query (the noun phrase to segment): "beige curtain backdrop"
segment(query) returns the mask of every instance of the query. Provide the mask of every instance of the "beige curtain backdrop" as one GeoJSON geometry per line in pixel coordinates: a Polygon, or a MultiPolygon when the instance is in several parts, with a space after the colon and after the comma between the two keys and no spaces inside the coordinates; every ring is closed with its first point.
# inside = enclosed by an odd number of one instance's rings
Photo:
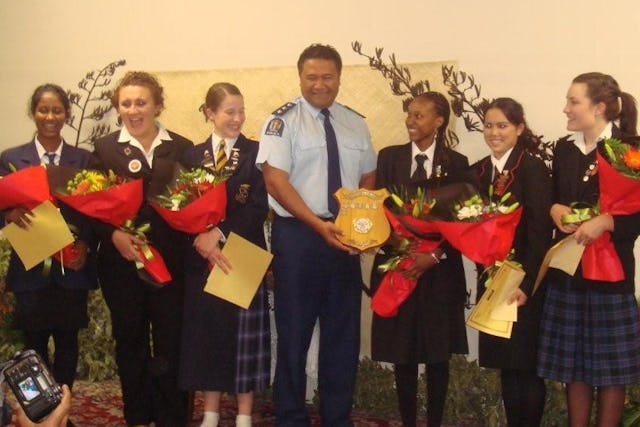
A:
{"type": "MultiPolygon", "coordinates": [[[[159,120],[169,129],[181,134],[197,143],[203,142],[212,131],[212,124],[205,122],[204,115],[197,110],[203,104],[207,90],[213,83],[225,81],[236,84],[244,96],[247,118],[243,131],[247,137],[259,140],[259,133],[264,122],[269,114],[283,104],[300,94],[296,66],[284,67],[230,69],[223,70],[155,72],[166,92],[165,102],[166,108],[159,120]]],[[[405,115],[402,109],[402,97],[394,96],[391,91],[388,80],[384,79],[380,73],[367,66],[345,66],[342,71],[340,92],[337,100],[364,115],[371,131],[373,143],[377,150],[388,145],[398,144],[408,141],[404,121],[405,115]]],[[[414,80],[430,80],[432,90],[440,91],[446,95],[446,89],[442,84],[441,69],[443,65],[455,65],[454,61],[406,64],[414,80]]]]}

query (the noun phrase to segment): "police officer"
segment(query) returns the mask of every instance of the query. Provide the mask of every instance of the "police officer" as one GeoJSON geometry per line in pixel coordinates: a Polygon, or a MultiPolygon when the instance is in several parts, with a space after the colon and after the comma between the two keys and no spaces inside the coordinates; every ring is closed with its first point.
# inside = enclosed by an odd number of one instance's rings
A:
{"type": "Polygon", "coordinates": [[[359,258],[354,250],[342,244],[336,237],[341,231],[332,221],[337,213],[337,204],[333,195],[338,188],[375,188],[376,154],[372,146],[367,126],[360,115],[335,101],[339,89],[342,64],[340,56],[334,47],[314,43],[303,51],[297,61],[302,96],[282,106],[267,119],[263,129],[256,163],[262,170],[269,197],[269,203],[275,212],[272,234],[272,248],[274,253],[275,313],[278,341],[274,393],[277,425],[309,425],[309,418],[305,408],[305,372],[306,356],[316,318],[320,325],[319,376],[320,411],[323,425],[340,426],[352,425],[350,416],[358,362],[361,276],[359,258]]]}

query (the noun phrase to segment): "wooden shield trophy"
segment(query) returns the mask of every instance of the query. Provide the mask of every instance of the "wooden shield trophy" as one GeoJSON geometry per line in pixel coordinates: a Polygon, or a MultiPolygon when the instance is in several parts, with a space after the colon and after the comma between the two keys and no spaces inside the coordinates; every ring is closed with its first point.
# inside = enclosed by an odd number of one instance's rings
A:
{"type": "Polygon", "coordinates": [[[335,224],[345,233],[338,237],[341,242],[362,251],[373,247],[380,246],[387,240],[390,234],[390,226],[383,210],[383,202],[390,195],[386,189],[382,189],[374,191],[365,189],[349,190],[342,188],[336,191],[335,196],[339,202],[340,208],[335,224]]]}

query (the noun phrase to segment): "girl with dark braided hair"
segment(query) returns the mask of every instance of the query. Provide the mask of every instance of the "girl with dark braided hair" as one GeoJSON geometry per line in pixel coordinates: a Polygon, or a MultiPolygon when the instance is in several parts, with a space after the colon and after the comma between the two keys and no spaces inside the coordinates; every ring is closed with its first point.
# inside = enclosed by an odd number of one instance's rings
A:
{"type": "MultiPolygon", "coordinates": [[[[404,272],[409,279],[417,280],[417,286],[399,308],[396,317],[381,317],[374,312],[372,330],[372,359],[394,363],[396,387],[403,426],[416,426],[418,364],[426,363],[427,391],[427,427],[441,425],[449,378],[449,358],[453,353],[463,354],[468,352],[464,319],[464,308],[466,300],[466,282],[460,253],[445,242],[430,253],[414,253],[415,264],[404,272]]],[[[408,189],[419,187],[431,189],[459,181],[467,171],[468,163],[467,158],[451,149],[444,141],[450,113],[449,101],[439,92],[426,92],[416,97],[408,107],[406,125],[410,142],[400,145],[386,147],[379,151],[376,178],[376,188],[390,188],[402,186],[408,189]]],[[[389,259],[392,249],[393,236],[375,259],[371,282],[373,291],[378,290],[382,277],[376,267],[389,259]]]]}

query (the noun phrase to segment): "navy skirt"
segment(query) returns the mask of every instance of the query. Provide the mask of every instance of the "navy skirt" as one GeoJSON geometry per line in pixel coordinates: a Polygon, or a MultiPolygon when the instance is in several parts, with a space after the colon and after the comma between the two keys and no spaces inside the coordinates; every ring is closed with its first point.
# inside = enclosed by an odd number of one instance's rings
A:
{"type": "Polygon", "coordinates": [[[640,326],[638,306],[633,295],[600,293],[590,290],[576,289],[570,278],[565,281],[549,284],[543,313],[538,361],[538,376],[566,383],[584,382],[592,386],[622,386],[640,381],[640,326]]]}

